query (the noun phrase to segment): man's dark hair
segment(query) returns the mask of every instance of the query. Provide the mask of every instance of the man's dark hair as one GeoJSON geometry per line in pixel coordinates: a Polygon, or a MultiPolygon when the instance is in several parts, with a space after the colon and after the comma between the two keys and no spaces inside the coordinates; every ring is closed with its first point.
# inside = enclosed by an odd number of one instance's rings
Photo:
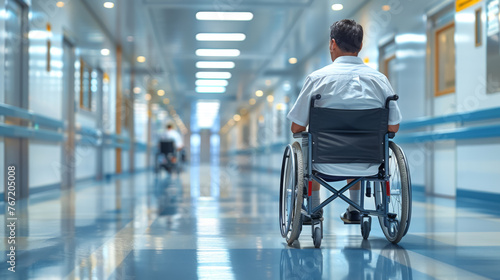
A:
{"type": "Polygon", "coordinates": [[[348,19],[344,19],[334,23],[330,28],[330,38],[335,40],[336,43],[342,51],[349,53],[356,53],[360,51],[362,46],[363,34],[363,30],[362,26],[353,20],[348,19]]]}
{"type": "Polygon", "coordinates": [[[169,123],[167,125],[167,129],[172,129],[173,128],[173,124],[169,123]]]}

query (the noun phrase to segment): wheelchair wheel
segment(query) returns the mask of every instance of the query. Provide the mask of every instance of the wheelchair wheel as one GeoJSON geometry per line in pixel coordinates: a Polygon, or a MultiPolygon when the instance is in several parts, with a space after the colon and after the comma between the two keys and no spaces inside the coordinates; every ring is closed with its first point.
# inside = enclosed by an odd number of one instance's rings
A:
{"type": "Polygon", "coordinates": [[[303,166],[301,146],[297,141],[292,145],[288,145],[285,150],[282,163],[280,183],[280,200],[279,219],[281,234],[285,238],[290,246],[299,236],[302,227],[301,212],[303,201],[303,166]]]}
{"type": "Polygon", "coordinates": [[[361,233],[364,240],[368,239],[369,235],[370,235],[371,227],[371,217],[369,216],[367,217],[362,219],[361,222],[361,233]]]}
{"type": "MultiPolygon", "coordinates": [[[[411,183],[410,179],[409,168],[404,154],[400,147],[395,143],[391,141],[389,144],[389,169],[390,201],[388,205],[388,216],[386,217],[379,216],[379,222],[384,234],[389,242],[397,244],[407,232],[410,224],[411,216],[411,183]]],[[[381,189],[387,186],[381,185],[381,189]]],[[[383,196],[383,191],[379,193],[383,196]]]]}
{"type": "Polygon", "coordinates": [[[322,234],[321,229],[320,227],[316,227],[314,230],[313,237],[313,243],[315,248],[320,248],[322,240],[322,234]]]}

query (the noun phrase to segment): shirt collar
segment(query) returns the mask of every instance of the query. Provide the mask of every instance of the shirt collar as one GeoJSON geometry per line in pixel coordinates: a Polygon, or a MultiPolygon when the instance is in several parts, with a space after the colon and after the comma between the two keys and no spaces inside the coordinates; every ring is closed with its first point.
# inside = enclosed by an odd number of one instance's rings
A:
{"type": "Polygon", "coordinates": [[[356,56],[341,56],[336,59],[335,60],[333,63],[339,63],[356,64],[363,64],[363,62],[361,58],[356,56]]]}

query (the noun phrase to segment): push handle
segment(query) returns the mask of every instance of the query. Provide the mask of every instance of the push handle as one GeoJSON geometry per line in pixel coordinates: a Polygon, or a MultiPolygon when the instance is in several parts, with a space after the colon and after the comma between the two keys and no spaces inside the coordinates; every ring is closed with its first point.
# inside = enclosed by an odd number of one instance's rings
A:
{"type": "Polygon", "coordinates": [[[399,96],[395,94],[395,95],[387,97],[385,104],[385,106],[388,110],[390,102],[391,101],[397,101],[399,98],[399,96]]]}
{"type": "Polygon", "coordinates": [[[303,132],[295,133],[293,135],[294,138],[302,138],[307,137],[309,133],[306,131],[303,132]]]}
{"type": "Polygon", "coordinates": [[[312,109],[314,106],[315,99],[316,100],[322,99],[321,98],[321,94],[316,94],[312,99],[311,97],[310,106],[312,109]]]}

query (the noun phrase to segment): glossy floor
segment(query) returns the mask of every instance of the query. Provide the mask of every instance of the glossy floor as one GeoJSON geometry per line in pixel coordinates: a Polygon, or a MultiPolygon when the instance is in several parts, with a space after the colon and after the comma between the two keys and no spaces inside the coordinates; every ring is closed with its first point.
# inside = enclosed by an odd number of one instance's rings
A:
{"type": "MultiPolygon", "coordinates": [[[[370,238],[364,241],[361,236],[359,226],[344,226],[338,217],[347,205],[337,201],[325,209],[325,235],[321,249],[313,249],[309,227],[305,227],[300,238],[293,248],[286,246],[277,226],[278,214],[278,174],[235,168],[221,168],[216,164],[193,166],[176,178],[156,177],[153,173],[146,172],[101,183],[90,182],[80,183],[73,191],[53,192],[31,197],[29,203],[20,202],[16,205],[18,216],[16,231],[16,273],[10,272],[6,261],[8,228],[3,231],[0,279],[496,279],[500,279],[500,216],[497,210],[487,211],[476,208],[473,202],[457,205],[456,200],[433,198],[415,192],[411,230],[398,247],[386,241],[379,227],[374,226],[370,238]]],[[[2,221],[6,221],[4,214],[5,204],[1,204],[2,221]]]]}

